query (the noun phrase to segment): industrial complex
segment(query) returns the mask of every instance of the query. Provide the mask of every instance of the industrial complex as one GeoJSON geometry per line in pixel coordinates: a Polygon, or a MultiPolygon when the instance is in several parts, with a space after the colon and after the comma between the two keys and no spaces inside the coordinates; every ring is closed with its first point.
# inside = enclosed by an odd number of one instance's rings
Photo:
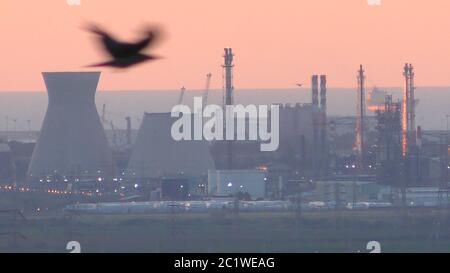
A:
{"type": "MultiPolygon", "coordinates": [[[[48,107],[42,127],[34,141],[22,142],[18,139],[3,139],[0,148],[2,190],[10,191],[20,189],[94,196],[108,196],[108,200],[126,206],[131,202],[141,202],[150,206],[157,204],[148,202],[225,202],[250,202],[254,206],[270,209],[272,201],[274,208],[279,208],[279,202],[287,202],[281,208],[288,210],[299,208],[311,209],[320,208],[348,209],[377,207],[438,206],[449,203],[449,131],[429,131],[416,121],[416,106],[419,102],[415,99],[414,68],[412,64],[405,64],[403,71],[404,86],[401,98],[394,98],[392,94],[378,88],[367,90],[365,69],[361,64],[356,74],[355,95],[355,115],[348,117],[329,116],[326,105],[334,102],[327,100],[327,75],[311,75],[311,102],[294,101],[289,104],[279,104],[279,147],[274,151],[260,151],[261,140],[174,140],[171,134],[171,127],[175,120],[171,113],[143,113],[139,130],[132,130],[130,117],[123,117],[127,122],[127,128],[116,128],[105,118],[105,108],[99,115],[95,105],[95,95],[101,72],[44,72],[43,76],[48,94],[48,107]]],[[[234,57],[232,48],[225,48],[223,67],[223,107],[235,104],[233,79],[234,57]]],[[[208,74],[203,100],[207,102],[211,74],[208,74]]],[[[182,88],[178,104],[182,104],[186,89],[182,88]]],[[[249,117],[244,117],[246,128],[254,121],[249,117]]],[[[72,210],[92,207],[70,206],[72,210]]]]}

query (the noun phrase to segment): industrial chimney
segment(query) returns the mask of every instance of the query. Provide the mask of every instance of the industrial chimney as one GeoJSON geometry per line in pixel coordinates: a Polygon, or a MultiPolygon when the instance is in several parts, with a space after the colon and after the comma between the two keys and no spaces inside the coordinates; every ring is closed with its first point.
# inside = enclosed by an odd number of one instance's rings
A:
{"type": "Polygon", "coordinates": [[[312,101],[313,107],[318,107],[319,103],[319,99],[318,82],[318,75],[313,75],[312,78],[312,101]]]}
{"type": "Polygon", "coordinates": [[[313,171],[312,176],[314,179],[318,179],[320,175],[320,160],[321,156],[320,137],[320,132],[319,127],[321,118],[319,104],[319,90],[318,75],[314,75],[311,77],[312,99],[312,109],[313,141],[312,165],[313,171]]]}
{"type": "Polygon", "coordinates": [[[95,104],[95,93],[101,72],[44,72],[43,76],[48,93],[48,107],[38,140],[34,149],[28,171],[29,178],[33,180],[43,176],[54,175],[68,176],[109,174],[112,170],[112,156],[95,104]]]}
{"type": "MultiPolygon", "coordinates": [[[[234,54],[233,56],[232,48],[224,48],[224,62],[223,66],[224,74],[224,87],[225,91],[224,98],[224,109],[226,105],[233,105],[234,101],[234,97],[233,74],[233,66],[234,68],[233,60],[234,54]]],[[[232,141],[226,141],[227,147],[227,168],[232,170],[233,166],[233,145],[232,141]]]]}
{"type": "Polygon", "coordinates": [[[411,131],[410,135],[411,137],[410,141],[411,145],[416,145],[416,129],[415,116],[416,116],[415,112],[416,102],[415,98],[415,94],[414,75],[415,77],[414,70],[412,64],[409,64],[409,101],[409,120],[410,124],[409,127],[411,131]]]}
{"type": "Polygon", "coordinates": [[[320,100],[321,110],[326,113],[327,105],[327,98],[326,100],[327,92],[327,76],[325,75],[321,75],[320,78],[320,100]]]}
{"type": "Polygon", "coordinates": [[[328,166],[328,146],[327,113],[327,79],[326,75],[321,75],[320,78],[320,147],[321,151],[320,168],[321,174],[323,175],[327,172],[328,166]]]}
{"type": "Polygon", "coordinates": [[[362,171],[365,167],[366,161],[366,123],[365,125],[366,119],[366,109],[365,86],[365,75],[363,65],[360,65],[357,76],[358,87],[357,92],[357,101],[355,135],[355,147],[358,154],[358,166],[362,171]]]}

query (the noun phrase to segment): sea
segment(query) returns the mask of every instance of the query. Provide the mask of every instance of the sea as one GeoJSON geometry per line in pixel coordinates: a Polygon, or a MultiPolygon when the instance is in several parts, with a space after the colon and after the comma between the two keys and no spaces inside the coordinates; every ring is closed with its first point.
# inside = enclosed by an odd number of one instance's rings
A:
{"type": "MultiPolygon", "coordinates": [[[[113,123],[116,128],[121,129],[126,128],[125,116],[131,117],[133,129],[138,129],[143,116],[144,112],[169,112],[174,105],[178,103],[180,95],[180,90],[147,90],[113,91],[99,90],[96,95],[96,103],[99,115],[102,115],[104,106],[105,119],[113,123]]],[[[48,100],[46,92],[42,91],[0,91],[0,131],[25,131],[29,130],[36,131],[40,129],[47,108],[48,100]]],[[[416,124],[422,126],[424,130],[443,130],[447,128],[447,117],[450,113],[450,87],[417,87],[416,92],[416,97],[418,101],[416,112],[416,124]]],[[[235,89],[234,94],[234,104],[264,104],[279,103],[302,104],[311,102],[311,92],[309,88],[301,88],[297,89],[235,89]]],[[[329,88],[327,92],[328,115],[335,116],[354,116],[356,112],[356,88],[329,88]]],[[[207,103],[221,105],[223,100],[223,90],[210,90],[207,103]]],[[[203,96],[204,90],[186,90],[183,99],[183,104],[192,106],[194,96],[203,96]]],[[[401,99],[401,88],[388,87],[381,89],[393,95],[394,99],[401,99]]]]}

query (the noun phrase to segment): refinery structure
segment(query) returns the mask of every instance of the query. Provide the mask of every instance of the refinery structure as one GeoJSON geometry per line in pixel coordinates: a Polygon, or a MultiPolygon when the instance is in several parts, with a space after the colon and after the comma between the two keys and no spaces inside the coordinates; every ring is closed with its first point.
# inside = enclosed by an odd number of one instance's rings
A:
{"type": "MultiPolygon", "coordinates": [[[[400,98],[380,88],[368,89],[365,68],[361,64],[356,72],[355,115],[350,117],[330,116],[326,108],[334,102],[327,99],[327,75],[311,74],[310,101],[293,101],[287,104],[272,103],[279,106],[279,147],[276,151],[264,152],[259,150],[261,140],[215,140],[175,141],[171,135],[171,127],[175,120],[170,112],[154,113],[143,113],[139,130],[132,130],[130,116],[123,117],[127,127],[117,129],[107,118],[104,104],[100,116],[96,109],[95,96],[101,72],[47,72],[43,74],[48,93],[48,108],[36,143],[4,142],[0,153],[0,159],[5,162],[0,174],[10,187],[34,187],[49,191],[110,195],[113,201],[128,200],[145,202],[186,201],[209,201],[223,198],[246,201],[287,202],[292,205],[280,207],[290,208],[297,203],[331,205],[335,208],[356,207],[358,203],[401,205],[436,205],[447,201],[449,176],[448,149],[448,132],[433,132],[417,122],[416,115],[417,105],[414,66],[405,63],[403,74],[399,73],[399,83],[403,79],[404,86],[400,98]]],[[[222,107],[236,104],[233,71],[235,63],[233,50],[225,47],[223,58],[223,96],[222,107]]],[[[208,73],[203,98],[206,104],[212,75],[208,73]]],[[[182,104],[186,90],[184,86],[177,103],[182,104]]],[[[245,125],[253,121],[247,119],[245,125]]]]}

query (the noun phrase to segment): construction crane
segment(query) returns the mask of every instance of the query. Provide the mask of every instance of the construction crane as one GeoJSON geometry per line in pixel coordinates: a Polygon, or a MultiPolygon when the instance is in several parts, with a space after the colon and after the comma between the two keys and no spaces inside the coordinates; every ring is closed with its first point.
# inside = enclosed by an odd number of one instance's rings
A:
{"type": "Polygon", "coordinates": [[[186,88],[183,86],[181,89],[181,91],[179,99],[177,104],[181,104],[183,101],[183,99],[186,88]]]}
{"type": "Polygon", "coordinates": [[[107,117],[106,108],[106,104],[103,104],[102,107],[101,121],[103,126],[105,129],[106,131],[106,127],[109,125],[111,129],[112,137],[112,143],[114,148],[118,149],[119,146],[117,140],[117,132],[112,119],[110,121],[107,117]]]}
{"type": "Polygon", "coordinates": [[[206,105],[207,105],[208,97],[210,86],[211,79],[212,75],[213,74],[209,73],[205,76],[207,77],[206,79],[206,83],[204,92],[203,96],[202,100],[203,98],[203,104],[206,105]]]}

